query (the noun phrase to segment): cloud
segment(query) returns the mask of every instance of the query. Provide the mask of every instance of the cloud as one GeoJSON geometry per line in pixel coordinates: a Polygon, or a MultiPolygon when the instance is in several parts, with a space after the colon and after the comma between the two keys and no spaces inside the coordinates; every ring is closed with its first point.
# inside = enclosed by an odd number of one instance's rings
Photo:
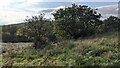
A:
{"type": "Polygon", "coordinates": [[[29,9],[32,8],[33,5],[39,2],[42,2],[44,0],[0,0],[0,16],[1,14],[0,19],[0,25],[3,24],[1,25],[6,24],[13,24],[23,22],[27,15],[28,16],[32,16],[37,14],[39,13],[34,13],[36,12],[29,9]]]}
{"type": "Polygon", "coordinates": [[[101,14],[103,19],[105,19],[109,17],[110,16],[118,16],[118,4],[114,4],[116,5],[110,5],[106,6],[96,7],[98,8],[98,12],[101,14]]]}
{"type": "Polygon", "coordinates": [[[1,14],[0,19],[1,20],[8,23],[9,24],[13,24],[17,22],[18,24],[18,22],[22,22],[26,17],[27,16],[34,15],[31,13],[25,12],[21,12],[11,11],[7,12],[9,11],[0,11],[0,16],[1,14]]]}
{"type": "Polygon", "coordinates": [[[26,17],[27,16],[31,16],[38,15],[40,13],[45,13],[46,14],[45,17],[48,18],[53,18],[52,14],[51,16],[51,12],[52,12],[60,8],[63,8],[65,6],[60,6],[53,8],[39,8],[41,7],[38,8],[33,5],[39,4],[39,2],[43,2],[43,0],[0,0],[0,16],[1,14],[0,19],[0,25],[3,24],[13,24],[23,22],[26,17]]]}
{"type": "Polygon", "coordinates": [[[29,9],[32,11],[43,12],[52,12],[61,8],[65,8],[65,6],[57,6],[59,7],[51,8],[33,8],[29,9]]]}
{"type": "Polygon", "coordinates": [[[40,12],[45,13],[45,18],[55,18],[50,14],[56,11],[61,8],[65,8],[65,6],[57,6],[59,7],[51,8],[45,8],[40,10],[39,12],[40,14],[40,12]]]}

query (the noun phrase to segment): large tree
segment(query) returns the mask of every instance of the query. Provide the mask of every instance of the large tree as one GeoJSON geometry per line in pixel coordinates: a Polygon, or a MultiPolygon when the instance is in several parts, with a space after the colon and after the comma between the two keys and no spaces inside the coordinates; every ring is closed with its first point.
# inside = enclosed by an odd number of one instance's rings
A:
{"type": "Polygon", "coordinates": [[[96,12],[98,11],[96,11],[97,9],[93,9],[85,5],[78,5],[72,4],[72,5],[71,7],[67,7],[62,9],[62,8],[57,11],[54,13],[53,14],[55,21],[55,29],[56,33],[58,33],[60,35],[65,36],[69,38],[72,38],[77,39],[77,38],[91,35],[96,32],[95,31],[95,30],[97,26],[101,24],[100,18],[101,16],[102,15],[96,12]]]}

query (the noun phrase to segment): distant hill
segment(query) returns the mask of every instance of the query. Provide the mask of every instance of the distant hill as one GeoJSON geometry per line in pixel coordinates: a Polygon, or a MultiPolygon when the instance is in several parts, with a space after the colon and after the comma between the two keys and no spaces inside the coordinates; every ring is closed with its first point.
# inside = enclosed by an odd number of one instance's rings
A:
{"type": "Polygon", "coordinates": [[[25,23],[20,23],[18,24],[14,24],[8,25],[4,25],[0,26],[2,27],[2,41],[5,42],[14,42],[12,43],[17,42],[28,42],[30,41],[26,38],[28,37],[22,36],[17,36],[16,34],[19,29],[25,26],[25,23]]]}

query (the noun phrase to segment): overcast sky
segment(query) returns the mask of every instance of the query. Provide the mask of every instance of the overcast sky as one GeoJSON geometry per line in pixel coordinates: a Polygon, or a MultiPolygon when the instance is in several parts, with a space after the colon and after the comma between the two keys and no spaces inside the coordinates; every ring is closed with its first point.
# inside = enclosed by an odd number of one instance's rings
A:
{"type": "Polygon", "coordinates": [[[65,6],[69,6],[73,3],[75,3],[81,5],[87,5],[93,8],[97,8],[99,9],[98,12],[102,14],[103,17],[101,18],[104,19],[112,15],[115,16],[119,15],[118,14],[117,11],[118,13],[118,1],[120,0],[99,0],[101,1],[95,0],[64,0],[66,1],[62,0],[57,0],[59,1],[55,0],[0,0],[0,25],[10,24],[14,24],[23,22],[26,17],[27,16],[31,16],[38,15],[40,13],[44,13],[47,15],[44,17],[49,18],[53,18],[51,14],[53,12],[56,10],[58,10],[60,8],[64,8],[65,6]]]}

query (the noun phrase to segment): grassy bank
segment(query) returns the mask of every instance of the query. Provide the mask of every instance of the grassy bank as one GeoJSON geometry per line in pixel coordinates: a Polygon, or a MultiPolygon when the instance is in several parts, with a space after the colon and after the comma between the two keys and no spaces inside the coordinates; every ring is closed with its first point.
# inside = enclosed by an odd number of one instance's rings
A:
{"type": "Polygon", "coordinates": [[[64,41],[49,45],[47,45],[44,49],[40,49],[36,50],[31,48],[31,46],[25,47],[21,47],[23,46],[18,47],[14,46],[13,48],[8,47],[4,47],[3,52],[4,50],[3,57],[3,65],[8,65],[9,67],[10,63],[12,66],[75,66],[79,65],[82,66],[111,66],[119,65],[120,63],[120,45],[118,43],[118,33],[116,32],[110,32],[112,33],[101,34],[103,35],[92,36],[88,38],[80,39],[75,41],[73,40],[64,40],[64,41]]]}

